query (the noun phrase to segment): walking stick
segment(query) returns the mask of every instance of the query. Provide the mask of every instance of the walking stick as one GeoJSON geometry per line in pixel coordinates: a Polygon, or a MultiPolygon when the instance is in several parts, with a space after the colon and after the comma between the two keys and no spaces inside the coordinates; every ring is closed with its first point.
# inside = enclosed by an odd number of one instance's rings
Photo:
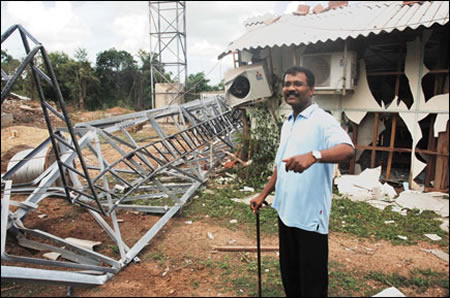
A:
{"type": "MultiPolygon", "coordinates": [[[[260,237],[260,225],[259,214],[259,210],[257,210],[256,213],[256,220],[257,240],[257,255],[258,275],[258,297],[262,297],[262,293],[261,288],[262,290],[261,283],[261,256],[260,237]]],[[[267,205],[269,204],[265,201],[264,200],[263,205],[267,205]]]]}
{"type": "Polygon", "coordinates": [[[257,212],[256,215],[256,219],[257,239],[257,251],[258,279],[258,297],[262,297],[261,286],[261,259],[260,240],[260,227],[259,212],[257,212]]]}

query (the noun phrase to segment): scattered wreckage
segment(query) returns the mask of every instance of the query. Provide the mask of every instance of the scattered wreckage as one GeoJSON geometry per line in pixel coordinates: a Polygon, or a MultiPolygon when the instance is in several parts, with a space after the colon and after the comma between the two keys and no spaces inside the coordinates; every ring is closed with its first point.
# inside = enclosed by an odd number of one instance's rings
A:
{"type": "MultiPolygon", "coordinates": [[[[72,285],[102,285],[132,261],[139,261],[138,254],[192,196],[206,180],[215,167],[235,145],[235,132],[242,127],[240,110],[231,108],[220,95],[201,100],[72,125],[54,73],[45,49],[37,40],[20,25],[14,25],[2,35],[2,43],[15,32],[19,32],[27,55],[12,76],[2,71],[2,105],[14,83],[26,67],[30,66],[49,133],[49,137],[33,149],[16,155],[2,176],[1,238],[2,278],[54,282],[72,285]],[[96,233],[108,235],[112,247],[120,257],[115,259],[113,254],[103,254],[92,249],[100,243],[94,240],[59,236],[60,232],[66,234],[68,226],[57,227],[63,221],[53,219],[51,226],[53,233],[40,229],[40,225],[27,228],[25,218],[49,200],[53,202],[55,197],[68,201],[73,208],[80,208],[89,213],[91,221],[96,223],[101,228],[96,233]],[[150,227],[142,231],[133,245],[129,245],[127,231],[118,226],[124,225],[117,215],[122,210],[145,214],[157,214],[160,218],[150,227]],[[8,251],[6,241],[13,235],[19,245],[40,252],[39,256],[26,254],[17,255],[8,251]],[[45,84],[53,88],[59,110],[47,101],[42,88],[45,84]],[[23,172],[43,161],[53,160],[31,177],[23,178],[23,172]],[[66,125],[56,129],[55,117],[66,125]],[[43,62],[43,70],[33,63],[37,59],[43,62]],[[145,131],[145,136],[135,133],[140,130],[145,131]]],[[[90,221],[85,217],[73,215],[71,221],[90,221]]]]}

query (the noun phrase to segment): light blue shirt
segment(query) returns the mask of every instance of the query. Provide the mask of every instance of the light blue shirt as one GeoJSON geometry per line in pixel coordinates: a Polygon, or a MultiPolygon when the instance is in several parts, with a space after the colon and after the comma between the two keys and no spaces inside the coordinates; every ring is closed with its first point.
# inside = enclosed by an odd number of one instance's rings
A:
{"type": "Polygon", "coordinates": [[[283,159],[317,150],[325,150],[342,143],[349,144],[354,147],[349,136],[334,117],[320,108],[317,104],[315,102],[294,118],[292,113],[282,126],[280,142],[275,161],[277,168],[277,179],[275,187],[275,196],[272,207],[276,209],[281,220],[286,226],[299,228],[304,230],[317,232],[323,234],[328,234],[328,228],[332,197],[332,181],[334,169],[334,164],[328,163],[316,163],[302,173],[296,173],[292,171],[286,172],[283,159]]]}

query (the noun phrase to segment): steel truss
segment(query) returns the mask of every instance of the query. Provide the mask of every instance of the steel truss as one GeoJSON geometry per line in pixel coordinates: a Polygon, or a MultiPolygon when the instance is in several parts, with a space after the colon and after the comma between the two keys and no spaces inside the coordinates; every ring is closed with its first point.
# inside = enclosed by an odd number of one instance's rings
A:
{"type": "Polygon", "coordinates": [[[2,44],[16,29],[20,34],[28,56],[11,77],[2,70],[2,86],[1,99],[3,103],[12,86],[27,66],[31,67],[50,137],[40,144],[18,163],[2,175],[1,241],[2,278],[57,282],[72,285],[101,285],[132,261],[139,261],[138,254],[193,195],[197,191],[234,143],[234,132],[241,128],[240,111],[231,109],[220,96],[202,100],[198,100],[181,105],[149,110],[93,121],[80,123],[72,126],[55,76],[44,47],[20,25],[14,25],[1,36],[2,44]],[[24,223],[30,212],[37,211],[46,199],[63,198],[69,200],[71,208],[78,208],[87,213],[99,227],[99,233],[107,233],[110,242],[118,248],[119,258],[97,252],[60,236],[56,225],[51,232],[42,230],[38,227],[26,227],[24,223]],[[124,241],[125,235],[120,232],[118,214],[128,211],[157,214],[160,218],[132,245],[124,241]],[[56,159],[44,172],[32,181],[20,184],[13,184],[11,178],[14,173],[23,167],[50,143],[56,159]],[[7,252],[6,240],[8,234],[15,236],[20,245],[34,250],[60,253],[64,261],[53,260],[37,257],[12,255],[7,252]],[[46,100],[43,90],[44,85],[53,89],[55,98],[61,112],[46,100]],[[41,59],[44,70],[37,67],[34,61],[41,59]],[[65,125],[60,128],[54,128],[57,120],[65,125]],[[28,40],[34,41],[35,47],[30,49],[28,40]],[[28,193],[27,199],[21,199],[20,193],[28,193]],[[43,265],[57,269],[42,269],[43,265]],[[13,266],[18,263],[29,266],[13,266]]]}
{"type": "MultiPolygon", "coordinates": [[[[149,19],[150,41],[150,53],[155,53],[160,63],[151,63],[151,83],[153,87],[156,83],[158,78],[165,80],[168,83],[176,82],[178,85],[175,92],[177,97],[184,91],[188,78],[187,68],[186,25],[186,1],[149,1],[149,19]],[[172,81],[167,80],[162,72],[162,70],[174,73],[172,81]]],[[[156,100],[155,88],[152,91],[152,107],[155,108],[156,100]]],[[[169,94],[173,92],[165,91],[164,93],[169,94]]]]}

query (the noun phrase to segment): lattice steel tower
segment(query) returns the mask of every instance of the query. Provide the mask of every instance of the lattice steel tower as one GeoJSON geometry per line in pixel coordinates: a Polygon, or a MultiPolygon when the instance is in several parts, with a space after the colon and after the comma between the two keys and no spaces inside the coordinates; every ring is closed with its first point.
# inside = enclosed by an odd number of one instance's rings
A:
{"type": "MultiPolygon", "coordinates": [[[[179,84],[180,88],[174,91],[166,91],[167,95],[171,95],[173,98],[175,92],[177,96],[181,93],[184,93],[184,87],[187,81],[186,20],[186,1],[149,1],[149,18],[150,40],[150,52],[153,56],[156,53],[159,63],[151,63],[151,83],[153,87],[158,78],[164,77],[161,72],[163,67],[165,72],[172,72],[172,81],[179,84]]],[[[155,88],[152,88],[152,107],[155,108],[155,88]]],[[[167,79],[163,79],[168,83],[170,83],[167,79]]]]}

